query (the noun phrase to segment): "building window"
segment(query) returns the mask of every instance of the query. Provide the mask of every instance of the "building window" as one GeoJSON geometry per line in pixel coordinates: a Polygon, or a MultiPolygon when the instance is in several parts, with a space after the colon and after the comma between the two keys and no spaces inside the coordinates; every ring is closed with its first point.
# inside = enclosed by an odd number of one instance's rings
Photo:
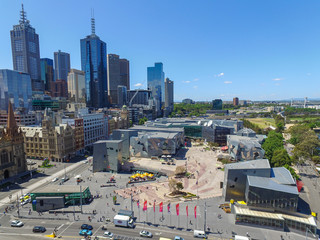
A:
{"type": "Polygon", "coordinates": [[[15,47],[15,51],[23,51],[22,40],[16,40],[14,41],[15,47]]]}
{"type": "Polygon", "coordinates": [[[9,162],[8,155],[7,151],[3,150],[5,151],[2,151],[1,156],[1,163],[2,165],[8,163],[9,162]]]}
{"type": "Polygon", "coordinates": [[[24,56],[16,56],[16,62],[17,70],[20,71],[24,72],[24,56]]]}

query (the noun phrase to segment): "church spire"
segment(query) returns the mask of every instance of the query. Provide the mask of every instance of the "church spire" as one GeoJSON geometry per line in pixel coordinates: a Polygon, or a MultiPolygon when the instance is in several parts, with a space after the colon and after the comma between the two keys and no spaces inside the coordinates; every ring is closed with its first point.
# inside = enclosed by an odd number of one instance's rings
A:
{"type": "Polygon", "coordinates": [[[12,105],[10,101],[9,100],[8,110],[7,127],[6,131],[8,136],[12,136],[11,137],[15,135],[15,131],[16,132],[18,128],[15,118],[12,105]]]}

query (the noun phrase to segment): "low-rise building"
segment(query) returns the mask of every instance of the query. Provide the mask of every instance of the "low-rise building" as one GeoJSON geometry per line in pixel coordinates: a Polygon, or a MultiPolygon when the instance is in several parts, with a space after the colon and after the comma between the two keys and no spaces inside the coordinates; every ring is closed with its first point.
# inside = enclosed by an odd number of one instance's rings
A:
{"type": "Polygon", "coordinates": [[[84,149],[85,145],[84,144],[84,126],[83,119],[79,118],[75,119],[62,119],[62,123],[70,125],[73,128],[74,132],[74,149],[76,153],[82,153],[84,149]]]}
{"type": "Polygon", "coordinates": [[[70,125],[66,124],[60,124],[55,126],[52,121],[45,114],[45,118],[42,122],[42,126],[33,126],[21,127],[24,137],[24,147],[26,155],[29,158],[43,159],[47,158],[52,161],[65,161],[71,157],[75,151],[74,146],[74,131],[70,125]]]}

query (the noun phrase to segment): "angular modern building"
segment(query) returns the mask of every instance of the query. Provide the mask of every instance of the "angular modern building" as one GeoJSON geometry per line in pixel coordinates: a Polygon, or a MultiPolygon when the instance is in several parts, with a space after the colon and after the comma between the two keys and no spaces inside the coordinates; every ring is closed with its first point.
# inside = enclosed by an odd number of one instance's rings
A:
{"type": "Polygon", "coordinates": [[[50,92],[51,90],[51,84],[54,80],[54,75],[53,60],[48,58],[42,58],[40,59],[41,75],[41,80],[43,81],[44,85],[44,90],[50,92]]]}
{"type": "Polygon", "coordinates": [[[147,90],[139,89],[135,89],[137,90],[128,90],[127,93],[127,101],[129,105],[129,107],[133,105],[134,104],[147,105],[149,104],[149,100],[151,95],[151,91],[147,90]]]}
{"type": "Polygon", "coordinates": [[[55,69],[54,67],[55,75],[55,80],[63,80],[67,81],[68,75],[68,74],[70,71],[70,54],[65,52],[61,52],[61,50],[57,51],[59,52],[54,52],[54,63],[55,69]]]}
{"type": "Polygon", "coordinates": [[[85,72],[86,88],[86,98],[87,106],[93,108],[102,108],[108,106],[108,97],[107,74],[107,68],[106,55],[107,51],[106,47],[106,43],[101,40],[95,33],[95,22],[94,18],[91,18],[91,35],[89,35],[85,38],[80,40],[81,50],[81,69],[85,72]]]}
{"type": "Polygon", "coordinates": [[[157,116],[161,116],[162,104],[163,101],[164,103],[165,96],[164,91],[165,89],[164,84],[164,80],[165,74],[163,71],[163,65],[160,61],[159,63],[155,63],[155,67],[148,67],[147,69],[147,73],[148,89],[151,90],[151,95],[154,100],[157,113],[157,116]]]}
{"type": "Polygon", "coordinates": [[[86,101],[86,97],[85,78],[85,73],[82,71],[74,69],[70,69],[70,71],[68,75],[68,82],[67,80],[68,88],[68,92],[69,100],[71,100],[71,102],[75,102],[77,103],[81,102],[85,103],[86,101]]]}
{"type": "Polygon", "coordinates": [[[174,82],[172,81],[168,78],[166,78],[165,81],[165,115],[168,116],[170,115],[174,108],[174,82]]]}
{"type": "Polygon", "coordinates": [[[20,12],[20,20],[18,25],[14,25],[12,30],[10,31],[12,52],[13,66],[14,70],[20,72],[27,73],[30,75],[32,82],[32,91],[43,91],[44,89],[43,83],[41,80],[40,59],[39,40],[39,36],[34,29],[30,24],[29,20],[27,20],[26,13],[24,10],[22,3],[22,9],[20,12]]]}
{"type": "Polygon", "coordinates": [[[9,100],[12,102],[14,109],[19,109],[28,111],[32,109],[32,92],[30,75],[26,73],[5,69],[0,69],[0,110],[8,111],[8,104],[9,100]]]}

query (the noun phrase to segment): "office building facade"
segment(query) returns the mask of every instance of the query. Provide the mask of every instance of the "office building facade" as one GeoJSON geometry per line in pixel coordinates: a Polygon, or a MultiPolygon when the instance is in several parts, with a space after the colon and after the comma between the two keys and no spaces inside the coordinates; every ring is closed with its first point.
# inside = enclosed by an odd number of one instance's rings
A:
{"type": "Polygon", "coordinates": [[[117,98],[118,105],[119,107],[123,107],[122,106],[127,104],[127,88],[128,87],[124,86],[119,85],[117,89],[117,94],[118,100],[117,98]]]}
{"type": "Polygon", "coordinates": [[[233,104],[234,106],[238,106],[239,104],[239,99],[240,98],[237,97],[233,98],[233,104]]]}
{"type": "Polygon", "coordinates": [[[166,78],[165,81],[165,115],[168,116],[170,115],[174,108],[174,82],[172,81],[168,78],[166,78]]]}
{"type": "Polygon", "coordinates": [[[163,65],[160,61],[159,63],[155,63],[155,67],[148,67],[147,69],[147,73],[148,89],[151,90],[151,94],[155,104],[157,115],[157,116],[161,116],[162,103],[164,100],[164,80],[165,74],[163,71],[163,65]]]}
{"type": "Polygon", "coordinates": [[[74,69],[70,69],[70,71],[68,75],[68,79],[67,83],[68,87],[68,96],[70,101],[73,102],[80,103],[78,102],[84,103],[86,102],[86,98],[85,79],[85,73],[82,71],[74,69]]]}
{"type": "Polygon", "coordinates": [[[130,72],[129,61],[126,59],[119,59],[120,67],[120,85],[125,86],[126,86],[127,90],[130,90],[130,72]]]}
{"type": "Polygon", "coordinates": [[[69,53],[61,52],[61,50],[57,51],[59,52],[54,52],[54,60],[55,70],[54,68],[55,74],[55,80],[63,80],[67,81],[68,74],[70,71],[70,55],[69,53]]]}
{"type": "Polygon", "coordinates": [[[31,79],[29,74],[11,70],[5,69],[0,69],[0,110],[5,110],[7,112],[9,99],[12,102],[14,109],[20,109],[28,111],[32,109],[32,94],[31,79]]]}
{"type": "Polygon", "coordinates": [[[136,104],[143,105],[147,105],[149,104],[149,100],[151,96],[151,91],[147,90],[139,89],[135,89],[137,90],[128,90],[127,93],[127,101],[129,105],[130,106],[136,104]]]}
{"type": "Polygon", "coordinates": [[[110,104],[114,104],[116,105],[118,104],[117,89],[119,84],[120,86],[120,68],[119,55],[113,54],[108,54],[107,57],[107,64],[108,84],[108,94],[110,102],[110,104]]]}
{"type": "Polygon", "coordinates": [[[51,84],[51,93],[50,91],[51,97],[59,97],[68,98],[68,93],[67,84],[66,80],[60,79],[53,82],[51,84]]]}
{"type": "Polygon", "coordinates": [[[42,58],[40,59],[41,77],[42,82],[43,80],[44,86],[44,90],[50,92],[51,90],[51,84],[54,80],[54,75],[53,60],[48,58],[42,58]]]}
{"type": "Polygon", "coordinates": [[[107,74],[107,69],[106,54],[107,50],[106,43],[101,40],[95,33],[95,21],[92,17],[91,21],[92,23],[92,33],[85,38],[80,40],[81,50],[81,69],[85,72],[86,88],[86,101],[88,107],[97,108],[108,107],[108,97],[107,74]]]}
{"type": "Polygon", "coordinates": [[[29,20],[27,20],[26,13],[24,10],[22,3],[22,9],[20,12],[20,20],[18,25],[14,25],[12,30],[10,31],[12,52],[13,63],[13,67],[16,71],[30,74],[32,82],[32,91],[43,91],[44,88],[43,83],[41,80],[40,63],[39,37],[34,28],[30,24],[29,20]]]}

